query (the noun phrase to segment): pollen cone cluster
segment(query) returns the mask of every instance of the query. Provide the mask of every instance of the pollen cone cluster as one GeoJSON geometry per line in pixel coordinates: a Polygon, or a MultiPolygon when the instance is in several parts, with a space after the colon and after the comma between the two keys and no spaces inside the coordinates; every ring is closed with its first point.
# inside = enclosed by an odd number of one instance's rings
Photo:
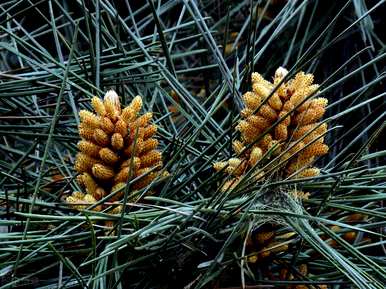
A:
{"type": "MultiPolygon", "coordinates": [[[[286,286],[286,288],[291,289],[327,289],[328,287],[327,285],[323,284],[312,285],[308,284],[300,284],[298,285],[290,285],[286,286]]],[[[296,282],[296,280],[295,276],[291,273],[289,271],[287,268],[283,268],[280,272],[279,277],[280,280],[287,280],[291,281],[296,282]]],[[[296,271],[297,271],[298,275],[302,278],[308,277],[309,273],[308,266],[307,264],[300,264],[296,271]]]]}
{"type": "MultiPolygon", "coordinates": [[[[151,123],[152,113],[139,114],[142,106],[142,100],[140,96],[135,97],[129,105],[122,109],[118,96],[115,91],[111,90],[106,93],[103,100],[97,97],[93,98],[91,103],[95,113],[82,109],[79,114],[81,121],[79,132],[81,140],[78,144],[79,152],[76,157],[75,164],[75,169],[79,174],[76,179],[80,186],[84,188],[84,193],[75,192],[67,198],[67,202],[72,204],[74,208],[83,209],[113,192],[119,192],[106,201],[119,201],[123,195],[123,190],[118,190],[125,186],[128,182],[135,179],[134,183],[130,187],[130,192],[146,187],[157,175],[162,165],[162,157],[161,152],[157,150],[158,142],[154,137],[158,127],[151,123]]],[[[100,210],[106,206],[102,204],[93,209],[100,210]]]]}
{"type": "Polygon", "coordinates": [[[240,177],[252,169],[254,170],[252,176],[259,180],[263,179],[267,169],[278,166],[281,177],[301,178],[319,175],[319,169],[312,166],[315,159],[327,153],[329,148],[324,142],[324,135],[327,130],[327,125],[320,122],[328,103],[327,99],[317,96],[319,86],[313,83],[314,75],[301,72],[297,73],[294,78],[286,82],[281,83],[288,71],[280,66],[276,71],[272,82],[266,80],[258,73],[252,73],[252,91],[246,92],[243,96],[244,108],[241,112],[241,119],[235,129],[240,132],[241,138],[233,142],[233,148],[236,156],[226,161],[214,163],[214,167],[217,171],[223,170],[233,177],[222,187],[223,191],[227,190],[237,184],[240,177]],[[275,123],[277,123],[272,130],[265,134],[263,133],[275,123]],[[262,170],[262,161],[271,163],[262,170]]]}
{"type": "Polygon", "coordinates": [[[246,249],[249,256],[248,261],[250,263],[258,263],[274,255],[285,253],[289,250],[288,241],[296,234],[292,232],[287,233],[278,235],[273,227],[271,230],[264,229],[259,231],[248,239],[247,245],[246,249]]]}

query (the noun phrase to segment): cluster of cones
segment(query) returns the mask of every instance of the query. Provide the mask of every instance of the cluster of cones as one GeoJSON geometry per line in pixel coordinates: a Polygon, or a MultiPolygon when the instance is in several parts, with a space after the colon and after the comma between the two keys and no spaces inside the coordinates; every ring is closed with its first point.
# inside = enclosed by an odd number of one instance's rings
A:
{"type": "MultiPolygon", "coordinates": [[[[269,260],[275,259],[276,256],[286,254],[288,253],[292,240],[296,233],[292,231],[277,233],[277,228],[267,228],[261,229],[251,236],[248,239],[247,245],[248,263],[251,267],[255,264],[264,264],[264,262],[269,262],[269,260]]],[[[291,285],[287,284],[284,288],[297,289],[304,289],[308,288],[321,289],[328,289],[327,285],[322,284],[314,285],[309,284],[305,285],[296,283],[309,277],[310,273],[306,264],[302,264],[295,269],[297,273],[294,277],[294,272],[291,273],[286,267],[277,272],[274,269],[273,272],[268,264],[267,268],[263,268],[267,272],[263,272],[272,280],[291,281],[295,284],[291,285]]],[[[291,267],[289,263],[287,267],[291,267]]]]}
{"type": "Polygon", "coordinates": [[[271,168],[280,168],[279,173],[284,177],[293,177],[300,178],[316,176],[320,173],[319,169],[312,166],[316,158],[327,153],[329,148],[324,142],[324,135],[327,130],[327,125],[319,121],[324,115],[328,100],[321,97],[314,97],[318,92],[319,85],[313,83],[313,75],[302,72],[297,73],[294,78],[287,81],[283,81],[288,72],[286,69],[280,67],[276,71],[272,82],[266,80],[258,73],[252,73],[252,90],[243,95],[243,100],[245,107],[241,112],[241,119],[235,129],[240,132],[241,139],[233,141],[233,148],[236,156],[225,161],[215,163],[214,168],[218,171],[223,170],[232,177],[222,188],[225,191],[235,186],[243,175],[253,169],[253,176],[258,180],[262,180],[271,168]],[[262,161],[270,164],[262,169],[262,161]]]}
{"type": "MultiPolygon", "coordinates": [[[[92,106],[96,113],[85,110],[81,110],[79,114],[81,121],[79,132],[81,140],[78,144],[79,152],[76,157],[75,164],[75,169],[79,174],[76,179],[80,186],[84,188],[85,193],[75,192],[67,198],[67,202],[75,208],[81,210],[112,193],[116,192],[107,201],[111,202],[121,200],[123,193],[123,189],[129,181],[133,181],[130,187],[131,192],[144,188],[158,175],[162,164],[162,157],[161,152],[157,150],[158,142],[154,137],[158,127],[151,123],[152,116],[151,112],[140,115],[143,99],[139,96],[135,97],[129,105],[122,109],[118,95],[111,89],[106,94],[103,100],[97,97],[92,98],[92,106]]],[[[98,211],[104,208],[104,204],[93,208],[98,211]]]]}

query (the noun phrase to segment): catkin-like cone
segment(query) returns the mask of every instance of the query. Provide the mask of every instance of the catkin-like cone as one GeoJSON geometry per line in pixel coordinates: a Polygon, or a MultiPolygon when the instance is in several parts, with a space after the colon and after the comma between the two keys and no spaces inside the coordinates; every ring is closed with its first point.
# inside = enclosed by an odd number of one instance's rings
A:
{"type": "MultiPolygon", "coordinates": [[[[245,107],[241,112],[241,119],[235,129],[240,132],[241,138],[232,142],[236,156],[228,161],[215,163],[214,168],[218,171],[227,166],[224,171],[233,177],[223,186],[229,189],[234,177],[239,178],[262,160],[271,163],[267,168],[274,167],[279,169],[276,174],[285,177],[291,176],[297,178],[317,176],[321,172],[316,167],[312,167],[315,158],[328,153],[329,148],[324,142],[324,135],[327,131],[327,125],[319,122],[325,112],[328,102],[326,98],[312,96],[318,94],[319,85],[313,84],[314,76],[303,72],[297,73],[294,78],[282,83],[288,73],[286,69],[280,67],[276,70],[272,83],[266,80],[258,73],[252,73],[252,91],[246,92],[242,97],[245,107]],[[267,130],[276,123],[273,129],[264,135],[261,134],[267,130]],[[240,165],[236,168],[232,163],[237,159],[240,165]],[[282,81],[281,86],[275,88],[282,81]]],[[[260,176],[260,180],[265,179],[260,176]]]]}
{"type": "MultiPolygon", "coordinates": [[[[139,190],[149,185],[159,174],[162,164],[162,153],[157,150],[158,142],[154,137],[158,127],[150,123],[153,115],[150,111],[140,116],[140,111],[142,107],[142,100],[140,96],[135,97],[129,105],[122,110],[118,95],[111,89],[106,94],[103,100],[97,97],[92,97],[91,104],[95,112],[81,110],[79,114],[81,121],[79,132],[81,140],[78,144],[79,152],[76,157],[74,168],[79,174],[76,179],[80,186],[85,189],[85,193],[75,192],[67,198],[67,202],[80,211],[115,191],[120,191],[108,201],[120,201],[123,195],[123,189],[129,181],[136,179],[131,186],[129,194],[134,190],[139,190]],[[142,177],[143,172],[152,172],[142,177]]],[[[118,213],[121,206],[115,206],[111,211],[107,205],[102,204],[95,207],[94,210],[106,209],[109,213],[118,213]]]]}

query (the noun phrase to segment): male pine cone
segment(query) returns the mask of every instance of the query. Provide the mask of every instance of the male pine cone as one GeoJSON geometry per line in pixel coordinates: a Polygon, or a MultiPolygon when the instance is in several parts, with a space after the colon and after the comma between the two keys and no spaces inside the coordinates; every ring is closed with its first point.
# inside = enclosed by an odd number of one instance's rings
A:
{"type": "MultiPolygon", "coordinates": [[[[158,142],[154,137],[158,126],[151,124],[152,112],[139,115],[142,105],[142,100],[140,96],[135,97],[129,105],[122,110],[118,95],[112,89],[106,93],[103,100],[97,97],[93,97],[91,104],[96,113],[85,110],[79,112],[81,123],[79,127],[79,133],[81,140],[78,144],[79,152],[76,157],[75,164],[75,169],[78,173],[77,182],[85,189],[85,193],[75,192],[67,198],[67,202],[71,204],[78,209],[83,209],[113,192],[119,191],[107,201],[116,201],[121,199],[123,194],[122,188],[128,181],[136,179],[129,189],[138,190],[147,186],[157,176],[162,165],[162,154],[157,150],[158,142]]],[[[100,211],[104,205],[93,208],[100,211]]]]}
{"type": "Polygon", "coordinates": [[[271,167],[278,165],[278,173],[283,177],[294,177],[299,178],[317,176],[320,170],[312,165],[316,157],[326,154],[330,148],[324,143],[324,136],[327,130],[327,124],[319,122],[325,112],[328,100],[320,97],[315,97],[308,99],[311,95],[317,94],[319,86],[313,83],[313,75],[302,72],[297,73],[294,78],[282,83],[275,91],[275,89],[287,74],[287,70],[281,67],[276,70],[272,83],[266,80],[258,73],[252,73],[252,91],[247,92],[242,96],[245,107],[241,112],[241,119],[235,129],[241,133],[241,139],[233,141],[233,146],[236,156],[226,161],[216,162],[213,167],[218,171],[223,170],[233,177],[222,187],[223,191],[235,186],[238,182],[241,176],[253,168],[255,170],[253,174],[256,179],[261,180],[266,173],[261,168],[260,160],[270,161],[271,167]],[[263,136],[264,132],[272,126],[275,122],[279,122],[274,128],[263,136]]]}

